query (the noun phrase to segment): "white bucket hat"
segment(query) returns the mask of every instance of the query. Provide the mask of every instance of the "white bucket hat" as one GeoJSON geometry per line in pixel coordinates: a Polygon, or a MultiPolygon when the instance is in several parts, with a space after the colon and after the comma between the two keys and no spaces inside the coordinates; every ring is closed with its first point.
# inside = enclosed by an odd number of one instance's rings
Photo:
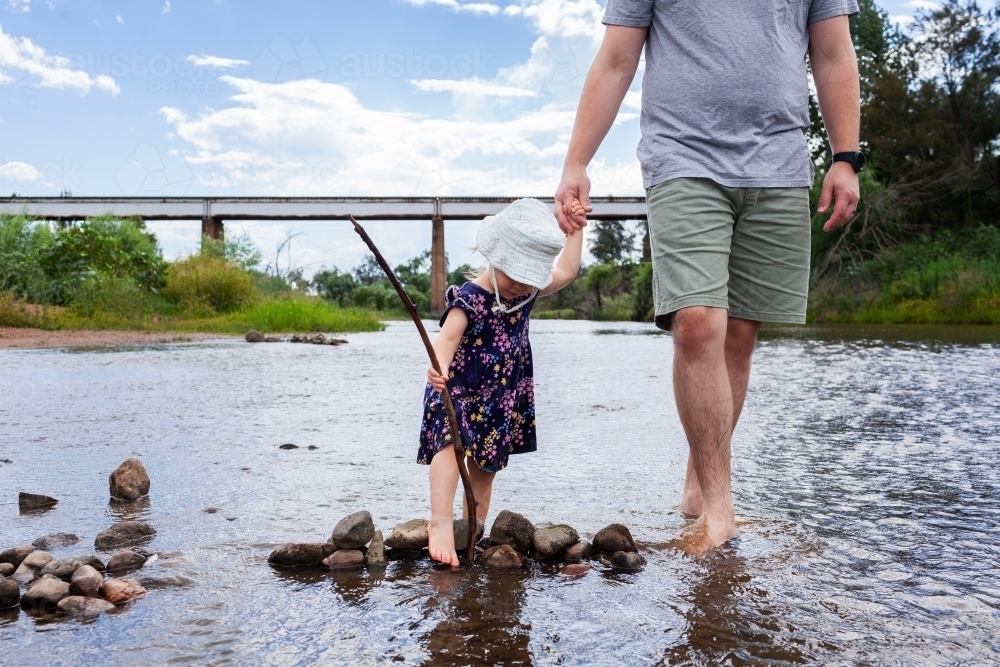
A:
{"type": "Polygon", "coordinates": [[[541,290],[551,284],[553,261],[564,247],[565,239],[549,206],[536,199],[527,198],[516,200],[497,215],[486,217],[478,229],[476,240],[477,249],[486,259],[492,267],[501,271],[513,280],[541,290]]]}

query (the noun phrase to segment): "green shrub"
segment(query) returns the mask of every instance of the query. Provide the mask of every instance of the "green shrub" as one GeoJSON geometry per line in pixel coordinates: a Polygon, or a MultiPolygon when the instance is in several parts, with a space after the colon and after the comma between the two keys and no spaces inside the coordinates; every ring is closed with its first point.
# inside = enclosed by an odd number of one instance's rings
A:
{"type": "Polygon", "coordinates": [[[171,264],[166,275],[166,285],[163,290],[163,295],[187,313],[198,316],[235,311],[257,301],[258,295],[253,276],[241,267],[233,265],[221,258],[208,255],[193,255],[181,261],[171,264]]]}
{"type": "Polygon", "coordinates": [[[25,303],[17,299],[14,293],[10,291],[0,291],[0,327],[29,328],[46,328],[46,314],[44,307],[25,303]]]}
{"type": "Polygon", "coordinates": [[[149,293],[141,287],[136,279],[130,276],[116,276],[98,273],[89,277],[82,282],[73,297],[70,309],[76,315],[86,318],[93,318],[102,313],[122,317],[128,320],[139,320],[153,312],[149,293]]]}
{"type": "Polygon", "coordinates": [[[50,291],[48,278],[39,263],[39,257],[45,248],[52,243],[52,232],[47,224],[30,221],[25,215],[0,214],[0,291],[9,291],[21,298],[37,303],[45,302],[50,291]]]}
{"type": "Polygon", "coordinates": [[[181,323],[176,327],[182,330],[234,333],[244,333],[250,329],[271,333],[318,332],[330,333],[348,331],[377,331],[384,328],[372,311],[353,308],[342,308],[314,298],[276,299],[250,306],[235,312],[210,318],[190,320],[181,323]]]}

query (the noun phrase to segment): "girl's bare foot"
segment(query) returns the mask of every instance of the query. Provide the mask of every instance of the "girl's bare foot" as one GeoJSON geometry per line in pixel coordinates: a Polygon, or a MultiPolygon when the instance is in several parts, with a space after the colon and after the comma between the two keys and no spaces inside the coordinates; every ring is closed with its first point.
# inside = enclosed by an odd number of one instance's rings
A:
{"type": "Polygon", "coordinates": [[[457,567],[459,562],[454,542],[453,521],[452,517],[442,518],[432,518],[428,524],[429,554],[434,561],[453,567],[457,567]]]}

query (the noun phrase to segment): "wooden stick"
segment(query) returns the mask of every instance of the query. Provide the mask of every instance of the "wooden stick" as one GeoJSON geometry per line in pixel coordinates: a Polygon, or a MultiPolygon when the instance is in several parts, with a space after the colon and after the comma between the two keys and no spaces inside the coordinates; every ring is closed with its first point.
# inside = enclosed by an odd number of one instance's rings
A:
{"type": "MultiPolygon", "coordinates": [[[[466,559],[468,564],[473,564],[477,528],[476,509],[478,504],[475,499],[468,470],[456,413],[447,386],[441,395],[448,418],[453,448],[464,490],[466,505],[469,515],[468,541],[466,549],[466,559]]],[[[348,216],[355,230],[371,251],[385,274],[392,284],[416,326],[423,342],[433,367],[438,374],[444,375],[425,328],[414,305],[390,267],[362,226],[352,216],[348,216]]]]}

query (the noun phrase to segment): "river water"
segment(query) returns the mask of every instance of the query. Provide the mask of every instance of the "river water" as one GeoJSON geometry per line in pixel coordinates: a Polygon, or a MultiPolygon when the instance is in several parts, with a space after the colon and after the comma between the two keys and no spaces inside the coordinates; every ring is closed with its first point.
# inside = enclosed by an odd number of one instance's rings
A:
{"type": "Polygon", "coordinates": [[[687,450],[670,389],[671,337],[643,324],[540,321],[533,323],[540,452],[518,457],[497,477],[492,514],[509,507],[536,523],[567,522],[587,537],[613,521],[629,525],[649,564],[638,575],[595,571],[568,580],[553,566],[535,566],[516,573],[434,569],[428,561],[393,562],[383,575],[273,570],[265,561],[273,546],[286,541],[324,541],[341,516],[367,508],[386,535],[395,523],[427,513],[426,468],[414,463],[426,358],[411,323],[391,323],[385,332],[347,335],[350,345],[331,347],[227,341],[108,351],[0,351],[0,460],[0,523],[0,549],[66,530],[82,536],[81,544],[54,550],[55,556],[88,552],[95,534],[123,517],[142,517],[159,530],[151,547],[160,556],[139,573],[151,592],[127,608],[85,623],[10,611],[0,614],[0,662],[4,665],[222,665],[391,664],[462,665],[721,664],[988,664],[1000,659],[1000,331],[993,329],[790,328],[768,330],[760,343],[744,416],[734,438],[734,484],[742,537],[705,559],[692,559],[662,546],[686,523],[677,511],[687,450]],[[125,508],[109,504],[107,476],[126,456],[141,456],[153,482],[149,501],[125,508]],[[18,514],[17,491],[53,494],[60,504],[43,514],[18,514]]]}

